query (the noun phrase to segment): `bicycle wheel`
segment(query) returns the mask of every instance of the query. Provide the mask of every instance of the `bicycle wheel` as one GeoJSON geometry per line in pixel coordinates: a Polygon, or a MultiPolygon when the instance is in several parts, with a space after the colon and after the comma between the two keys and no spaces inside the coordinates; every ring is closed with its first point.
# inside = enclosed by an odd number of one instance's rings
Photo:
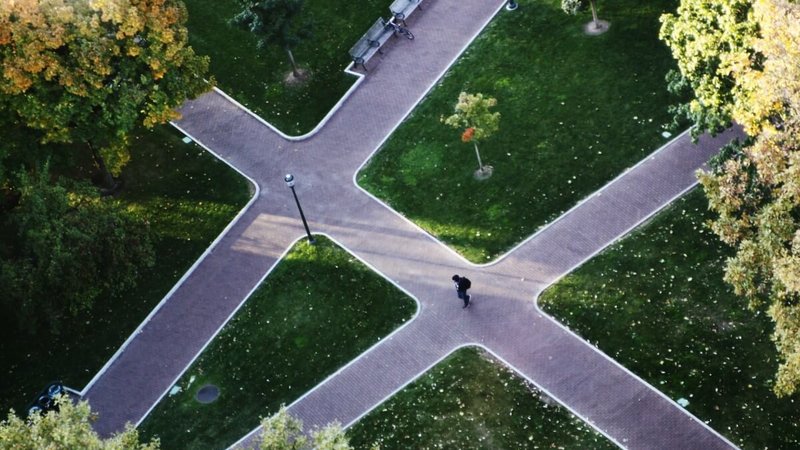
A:
{"type": "Polygon", "coordinates": [[[414,36],[408,28],[404,28],[404,27],[400,29],[401,33],[401,34],[405,35],[406,38],[410,40],[414,40],[414,36]]]}

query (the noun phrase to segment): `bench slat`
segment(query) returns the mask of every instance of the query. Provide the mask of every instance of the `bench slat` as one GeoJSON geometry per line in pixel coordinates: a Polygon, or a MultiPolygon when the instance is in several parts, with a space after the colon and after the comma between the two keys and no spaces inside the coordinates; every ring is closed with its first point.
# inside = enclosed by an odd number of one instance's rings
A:
{"type": "Polygon", "coordinates": [[[368,30],[350,50],[349,52],[356,64],[364,65],[373,55],[379,51],[381,45],[383,45],[393,33],[393,29],[386,26],[386,21],[382,18],[378,18],[372,26],[368,30]]]}
{"type": "Polygon", "coordinates": [[[397,18],[401,20],[407,19],[413,11],[421,4],[421,0],[395,0],[390,6],[389,8],[393,15],[397,18]]]}

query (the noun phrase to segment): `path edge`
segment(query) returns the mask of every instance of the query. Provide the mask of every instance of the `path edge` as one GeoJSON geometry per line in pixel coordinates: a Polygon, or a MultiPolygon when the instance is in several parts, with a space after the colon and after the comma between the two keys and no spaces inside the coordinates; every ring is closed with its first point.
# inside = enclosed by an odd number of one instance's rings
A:
{"type": "Polygon", "coordinates": [[[220,242],[250,208],[260,195],[261,187],[257,182],[224,158],[196,139],[174,122],[169,122],[173,127],[186,136],[192,139],[192,141],[234,170],[247,180],[254,188],[253,194],[249,200],[203,252],[183,275],[142,321],[94,376],[79,393],[80,397],[84,398],[97,381],[119,357],[133,340],[160,310],[178,289],[216,247],[220,242]]]}
{"type": "Polygon", "coordinates": [[[531,234],[491,261],[484,263],[475,263],[469,260],[426,230],[382,200],[360,186],[357,179],[358,175],[395,132],[437,85],[464,53],[504,8],[507,2],[504,0],[490,18],[482,25],[480,29],[463,47],[447,66],[405,113],[402,117],[358,167],[351,177],[353,183],[356,188],[426,235],[432,240],[443,247],[453,255],[471,268],[483,268],[492,266],[501,262],[512,253],[549,228],[595,196],[600,194],[628,173],[652,158],[691,131],[691,127],[681,132],[629,167],[625,168],[613,178],[581,199],[575,204],[552,220],[543,224],[531,234]]]}
{"type": "MultiPolygon", "coordinates": [[[[557,397],[553,395],[547,390],[485,345],[477,342],[468,342],[457,345],[443,356],[393,392],[382,399],[372,407],[341,428],[346,429],[350,427],[398,393],[406,387],[419,379],[437,365],[456,352],[464,348],[477,347],[487,352],[508,368],[512,370],[516,375],[534,385],[539,390],[544,393],[549,397],[557,401],[559,405],[569,411],[572,415],[580,420],[608,439],[620,448],[627,448],[599,428],[592,422],[575,411],[557,397]]],[[[542,402],[542,399],[536,400],[542,402]]]]}
{"type": "MultiPolygon", "coordinates": [[[[325,378],[316,385],[292,402],[289,406],[298,402],[360,359],[383,342],[402,330],[418,318],[422,310],[423,306],[419,299],[382,272],[356,254],[346,246],[325,232],[316,232],[312,234],[326,237],[374,272],[404,293],[416,303],[417,307],[414,315],[387,335],[379,338],[377,342],[325,378]]],[[[137,428],[149,415],[178,381],[194,363],[230,321],[247,302],[255,291],[259,289],[263,283],[272,272],[285,258],[288,253],[297,243],[306,238],[304,233],[295,238],[290,244],[269,268],[259,280],[201,348],[192,358],[141,418],[134,423],[137,428]]],[[[234,443],[231,447],[237,445],[253,433],[253,430],[234,443]]],[[[259,425],[254,431],[261,429],[259,425]]]]}
{"type": "Polygon", "coordinates": [[[343,69],[343,73],[357,77],[351,86],[313,129],[304,134],[296,136],[288,135],[266,120],[236,100],[231,96],[216,86],[212,87],[213,91],[219,94],[239,109],[245,112],[283,138],[289,141],[300,141],[305,140],[317,134],[327,123],[349,98],[363,81],[366,75],[353,70],[354,64],[353,61],[343,69]]]}
{"type": "Polygon", "coordinates": [[[666,400],[686,415],[718,437],[732,448],[740,449],[726,437],[686,409],[664,393],[613,358],[596,346],[565,325],[556,318],[542,309],[539,303],[539,298],[543,292],[571,274],[577,269],[613,245],[628,237],[633,232],[679,199],[683,197],[698,186],[699,181],[695,180],[692,184],[665,202],[600,248],[559,275],[551,282],[542,287],[540,291],[534,295],[534,306],[536,311],[556,325],[583,342],[594,351],[666,400]]]}

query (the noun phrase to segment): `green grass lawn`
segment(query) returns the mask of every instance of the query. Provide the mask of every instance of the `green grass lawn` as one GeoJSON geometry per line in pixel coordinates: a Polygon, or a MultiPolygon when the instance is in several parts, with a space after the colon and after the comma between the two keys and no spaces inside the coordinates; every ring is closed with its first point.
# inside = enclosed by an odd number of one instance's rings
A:
{"type": "Polygon", "coordinates": [[[304,85],[289,86],[283,81],[291,69],[284,51],[276,46],[263,51],[256,49],[256,41],[250,33],[228,25],[228,21],[239,11],[236,0],[185,0],[189,15],[190,43],[198,54],[209,55],[211,59],[211,72],[217,80],[220,88],[287,134],[298,135],[311,131],[329,111],[355,81],[355,77],[342,72],[351,61],[348,51],[379,16],[389,16],[389,0],[364,0],[356,2],[321,0],[306,0],[299,20],[312,21],[313,36],[299,44],[294,52],[297,63],[312,74],[304,85]]]}
{"type": "Polygon", "coordinates": [[[609,449],[616,448],[612,443],[567,411],[550,400],[545,403],[541,392],[480,349],[469,347],[458,350],[348,429],[347,433],[354,447],[368,449],[376,442],[383,449],[529,449],[541,448],[578,449],[609,449]]]}
{"type": "Polygon", "coordinates": [[[100,299],[92,312],[64,325],[61,335],[51,336],[44,330],[35,335],[19,333],[14,312],[4,311],[0,315],[0,359],[3,363],[0,375],[0,408],[5,412],[12,407],[20,412],[48,382],[59,379],[71,387],[81,390],[131,333],[247,202],[249,198],[249,183],[232,169],[196,145],[183,144],[180,133],[166,126],[138,134],[132,145],[132,160],[122,174],[125,184],[118,197],[128,208],[149,221],[153,231],[156,262],[154,267],[144,270],[136,288],[129,290],[119,299],[100,299]]]}
{"type": "Polygon", "coordinates": [[[288,404],[373,345],[413,315],[416,304],[397,288],[326,238],[318,237],[316,246],[300,241],[278,265],[230,322],[177,383],[185,390],[177,395],[165,397],[141,425],[143,435],[160,437],[163,448],[225,448],[259,425],[259,418],[273,415],[282,404],[288,404]],[[219,386],[221,394],[216,403],[199,404],[194,397],[198,389],[209,383],[219,386]]]}
{"type": "Polygon", "coordinates": [[[612,23],[609,32],[593,38],[582,33],[582,25],[592,17],[589,13],[575,18],[562,13],[559,0],[524,0],[513,14],[502,10],[492,22],[358,176],[361,185],[473,262],[491,261],[667,141],[661,134],[671,119],[666,107],[672,100],[666,91],[664,77],[673,64],[667,48],[657,40],[660,13],[676,9],[676,0],[599,2],[599,15],[612,23]],[[499,100],[495,110],[501,113],[499,132],[480,144],[483,163],[494,166],[494,176],[481,182],[472,178],[478,164],[471,144],[461,143],[460,132],[441,123],[439,118],[451,114],[460,91],[480,92],[499,100]]]}
{"type": "Polygon", "coordinates": [[[543,293],[539,301],[545,310],[673,399],[685,398],[690,402],[687,409],[738,445],[750,449],[787,449],[800,447],[800,411],[796,398],[777,399],[771,391],[779,357],[769,337],[774,327],[764,313],[757,314],[747,309],[745,300],[736,297],[722,280],[725,259],[733,254],[703,225],[710,217],[702,191],[697,189],[657,216],[654,220],[590,261],[543,293]]]}

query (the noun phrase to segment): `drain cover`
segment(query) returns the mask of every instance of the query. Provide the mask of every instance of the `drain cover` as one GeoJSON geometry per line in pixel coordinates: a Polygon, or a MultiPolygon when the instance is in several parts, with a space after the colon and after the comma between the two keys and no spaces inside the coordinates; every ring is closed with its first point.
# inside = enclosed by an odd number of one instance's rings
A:
{"type": "Polygon", "coordinates": [[[196,395],[196,400],[201,403],[206,404],[214,402],[219,396],[219,388],[214,385],[209,384],[204,386],[199,389],[196,395]]]}

